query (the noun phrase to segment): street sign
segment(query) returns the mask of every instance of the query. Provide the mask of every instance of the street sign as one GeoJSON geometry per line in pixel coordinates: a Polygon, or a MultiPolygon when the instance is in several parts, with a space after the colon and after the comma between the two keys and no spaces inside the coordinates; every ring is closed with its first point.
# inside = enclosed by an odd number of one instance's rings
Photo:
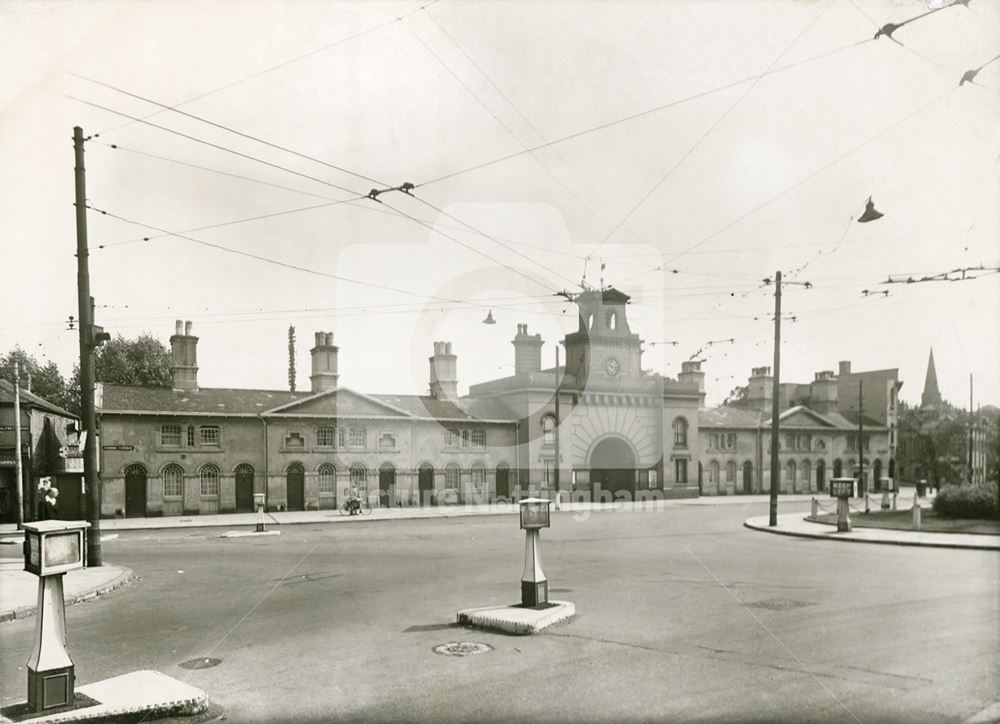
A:
{"type": "Polygon", "coordinates": [[[116,444],[110,445],[103,445],[102,448],[103,450],[122,451],[131,451],[135,450],[133,445],[116,444]]]}
{"type": "Polygon", "coordinates": [[[855,480],[852,478],[833,478],[830,482],[830,491],[831,497],[847,499],[853,495],[855,480]]]}

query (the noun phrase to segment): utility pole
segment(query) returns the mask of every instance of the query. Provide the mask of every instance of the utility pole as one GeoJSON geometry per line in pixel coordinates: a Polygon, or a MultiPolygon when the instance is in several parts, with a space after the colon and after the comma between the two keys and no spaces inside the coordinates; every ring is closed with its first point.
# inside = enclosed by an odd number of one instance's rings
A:
{"type": "Polygon", "coordinates": [[[973,460],[974,438],[973,393],[973,376],[970,372],[969,379],[970,395],[968,445],[968,481],[971,485],[973,481],[973,460]]]}
{"type": "Polygon", "coordinates": [[[24,521],[24,512],[23,469],[21,423],[19,376],[19,362],[14,360],[14,412],[15,446],[16,450],[15,457],[16,482],[15,489],[15,496],[17,509],[16,520],[18,530],[22,529],[24,521]]]}
{"type": "Polygon", "coordinates": [[[101,493],[97,467],[98,441],[94,395],[95,389],[94,348],[109,337],[101,328],[94,326],[94,304],[90,292],[89,278],[84,155],[84,140],[82,128],[76,126],[74,130],[75,176],[75,196],[77,239],[79,334],[82,431],[81,438],[85,435],[83,454],[87,517],[90,526],[87,536],[87,566],[102,566],[100,521],[101,509],[101,493]]]}
{"type": "Polygon", "coordinates": [[[777,526],[777,512],[778,490],[780,475],[779,446],[779,413],[780,365],[780,332],[781,310],[781,283],[782,279],[780,269],[775,276],[775,304],[774,337],[772,404],[771,437],[770,476],[769,527],[777,526]]]}
{"type": "Polygon", "coordinates": [[[868,487],[864,479],[864,455],[863,426],[863,380],[859,378],[859,392],[858,401],[859,423],[858,448],[859,460],[859,474],[858,479],[859,493],[863,490],[865,498],[865,512],[869,513],[868,492],[868,487]]]}
{"type": "Polygon", "coordinates": [[[560,481],[561,450],[560,445],[560,426],[561,422],[560,413],[560,379],[559,375],[560,357],[558,341],[555,346],[555,427],[554,431],[555,453],[554,481],[556,492],[556,500],[559,501],[560,481]]]}

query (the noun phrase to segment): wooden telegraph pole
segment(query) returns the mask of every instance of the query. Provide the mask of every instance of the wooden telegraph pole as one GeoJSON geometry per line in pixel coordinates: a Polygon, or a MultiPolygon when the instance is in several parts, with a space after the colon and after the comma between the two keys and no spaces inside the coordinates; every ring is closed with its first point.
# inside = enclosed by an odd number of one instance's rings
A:
{"type": "Polygon", "coordinates": [[[98,441],[94,395],[95,389],[94,348],[109,337],[102,329],[94,325],[94,304],[90,292],[89,278],[84,155],[84,137],[81,127],[74,127],[75,177],[75,196],[77,239],[79,334],[81,405],[84,475],[87,517],[90,527],[87,533],[87,566],[102,566],[100,521],[101,509],[101,493],[97,467],[98,441]]]}
{"type": "Polygon", "coordinates": [[[770,482],[769,527],[777,526],[777,512],[778,490],[780,478],[779,443],[779,422],[780,402],[779,398],[780,380],[780,332],[781,310],[781,272],[777,271],[775,277],[775,308],[774,331],[773,374],[770,467],[770,482]]]}

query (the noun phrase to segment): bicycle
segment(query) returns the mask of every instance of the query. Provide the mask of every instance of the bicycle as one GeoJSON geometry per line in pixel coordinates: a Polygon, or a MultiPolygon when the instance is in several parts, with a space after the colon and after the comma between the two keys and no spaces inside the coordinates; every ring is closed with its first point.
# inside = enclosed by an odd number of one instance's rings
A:
{"type": "Polygon", "coordinates": [[[358,515],[367,515],[371,513],[372,509],[370,504],[366,498],[364,499],[348,499],[338,507],[339,511],[342,516],[350,515],[351,513],[352,507],[356,506],[355,510],[358,515]]]}

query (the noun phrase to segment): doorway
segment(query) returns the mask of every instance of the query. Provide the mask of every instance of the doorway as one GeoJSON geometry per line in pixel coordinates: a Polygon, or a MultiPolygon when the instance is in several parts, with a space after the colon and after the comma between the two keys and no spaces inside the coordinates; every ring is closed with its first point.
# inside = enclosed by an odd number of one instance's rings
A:
{"type": "Polygon", "coordinates": [[[418,504],[422,506],[431,504],[433,498],[434,484],[434,467],[426,463],[419,467],[418,472],[418,487],[419,499],[418,504]]]}
{"type": "Polygon", "coordinates": [[[287,488],[286,497],[286,509],[289,511],[301,511],[305,509],[304,492],[304,469],[302,465],[298,463],[293,463],[288,467],[286,475],[286,484],[287,488]]]}
{"type": "Polygon", "coordinates": [[[497,499],[509,500],[510,496],[510,487],[509,468],[506,464],[502,463],[496,467],[496,495],[497,499]]]}
{"type": "Polygon", "coordinates": [[[240,464],[235,470],[235,503],[237,512],[253,512],[254,508],[254,468],[248,464],[240,464]]]}
{"type": "Polygon", "coordinates": [[[136,463],[127,467],[125,471],[125,517],[146,517],[147,488],[147,472],[144,466],[136,463]]]}
{"type": "Polygon", "coordinates": [[[624,440],[616,437],[609,437],[600,441],[593,450],[590,463],[591,471],[592,501],[605,500],[609,494],[613,498],[626,494],[630,500],[635,493],[637,473],[635,456],[630,447],[624,440]]]}
{"type": "Polygon", "coordinates": [[[752,463],[749,461],[745,461],[743,465],[742,479],[743,489],[743,493],[748,494],[752,492],[752,463]]]}
{"type": "Polygon", "coordinates": [[[395,493],[396,471],[395,467],[390,463],[384,463],[379,470],[379,503],[380,507],[393,507],[395,504],[395,493]]]}

